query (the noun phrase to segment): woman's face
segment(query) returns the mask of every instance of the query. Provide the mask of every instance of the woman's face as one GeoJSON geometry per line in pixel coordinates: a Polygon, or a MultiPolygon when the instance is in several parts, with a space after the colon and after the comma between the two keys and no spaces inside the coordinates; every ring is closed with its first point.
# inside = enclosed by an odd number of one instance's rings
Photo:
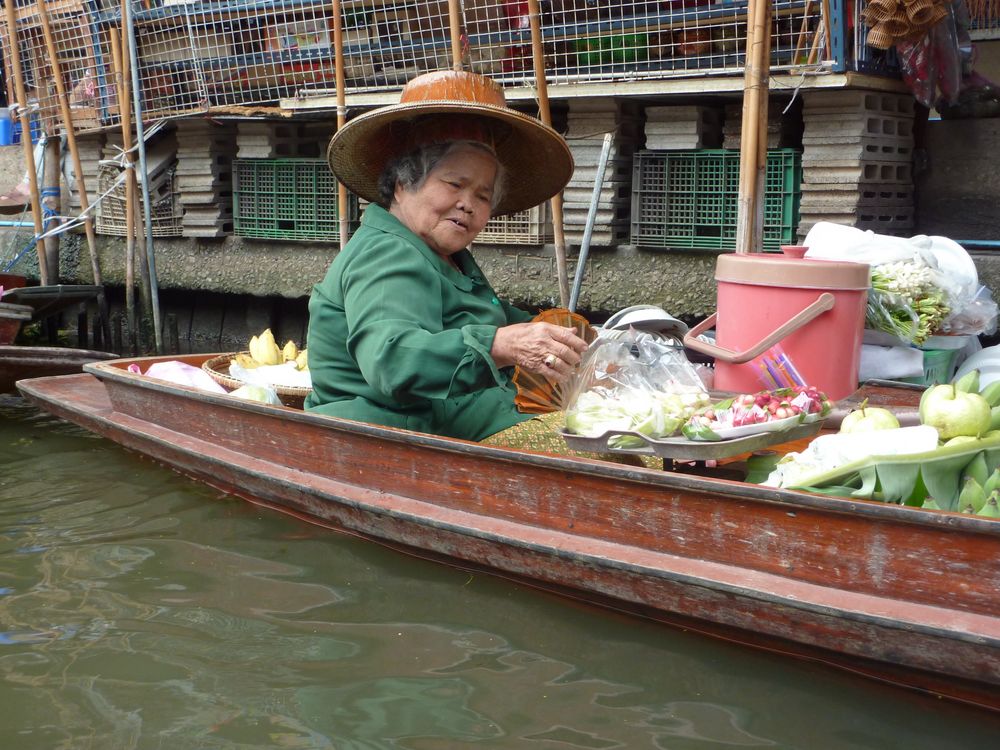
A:
{"type": "Polygon", "coordinates": [[[408,190],[397,184],[391,211],[403,224],[426,242],[429,247],[441,256],[447,257],[468,246],[489,221],[497,166],[495,158],[490,154],[473,146],[459,145],[447,153],[430,172],[420,187],[408,190]]]}

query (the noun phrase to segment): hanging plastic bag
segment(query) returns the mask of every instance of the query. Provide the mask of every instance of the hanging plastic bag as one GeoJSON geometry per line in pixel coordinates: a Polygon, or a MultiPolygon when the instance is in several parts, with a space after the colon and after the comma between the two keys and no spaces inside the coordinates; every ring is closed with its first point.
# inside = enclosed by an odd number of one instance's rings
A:
{"type": "MultiPolygon", "coordinates": [[[[569,386],[566,415],[566,427],[570,432],[589,437],[599,437],[610,431],[634,431],[655,439],[677,434],[687,419],[697,410],[709,404],[709,397],[695,369],[680,350],[650,334],[632,330],[619,337],[598,339],[585,354],[577,374],[569,386]]],[[[635,436],[619,435],[609,439],[608,447],[623,448],[641,446],[644,442],[635,436]]]]}
{"type": "Polygon", "coordinates": [[[914,40],[898,40],[895,45],[900,62],[903,79],[919,102],[930,109],[937,104],[952,105],[957,102],[962,82],[963,56],[954,14],[949,5],[947,15],[924,35],[914,40]]]}

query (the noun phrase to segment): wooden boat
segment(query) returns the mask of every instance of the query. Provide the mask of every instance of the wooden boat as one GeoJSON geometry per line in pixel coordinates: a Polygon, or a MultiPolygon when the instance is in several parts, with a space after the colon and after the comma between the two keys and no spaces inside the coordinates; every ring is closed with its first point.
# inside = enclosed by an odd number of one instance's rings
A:
{"type": "MultiPolygon", "coordinates": [[[[603,461],[527,453],[347,421],[200,392],[128,372],[130,363],[146,369],[156,358],[89,363],[84,374],[19,382],[21,392],[40,407],[219,488],[264,505],[420,555],[505,576],[559,593],[742,643],[818,661],[889,682],[1000,711],[1000,522],[979,517],[767,488],[722,478],[637,468],[603,461]]],[[[914,406],[920,392],[872,386],[854,396],[875,403],[914,406]]],[[[213,355],[181,358],[196,366],[213,355]]]]}
{"type": "Polygon", "coordinates": [[[18,380],[76,373],[80,373],[87,362],[114,359],[117,355],[99,351],[57,347],[41,347],[6,345],[0,345],[0,393],[16,393],[15,384],[18,380]]]}
{"type": "Polygon", "coordinates": [[[31,320],[32,310],[29,306],[0,302],[0,345],[12,344],[23,324],[31,320]]]}

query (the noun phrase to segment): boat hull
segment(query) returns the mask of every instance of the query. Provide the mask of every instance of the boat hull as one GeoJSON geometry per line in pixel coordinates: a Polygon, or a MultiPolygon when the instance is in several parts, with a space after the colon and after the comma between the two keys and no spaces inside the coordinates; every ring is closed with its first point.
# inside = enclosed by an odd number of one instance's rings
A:
{"type": "Polygon", "coordinates": [[[86,375],[21,382],[22,393],[44,408],[228,492],[420,555],[493,572],[560,593],[741,642],[829,663],[877,678],[995,709],[1000,703],[1000,524],[986,519],[826,497],[580,459],[535,455],[340,420],[193,391],[124,372],[125,361],[86,367],[102,380],[86,375]]]}
{"type": "Polygon", "coordinates": [[[116,355],[98,351],[55,347],[36,347],[5,345],[0,345],[0,393],[17,393],[15,385],[18,380],[76,373],[80,373],[84,365],[90,362],[115,358],[116,355]]]}

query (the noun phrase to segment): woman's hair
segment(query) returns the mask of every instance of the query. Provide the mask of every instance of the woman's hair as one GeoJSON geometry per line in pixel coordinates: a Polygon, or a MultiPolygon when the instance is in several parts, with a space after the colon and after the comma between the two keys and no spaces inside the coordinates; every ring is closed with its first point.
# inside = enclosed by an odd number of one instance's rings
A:
{"type": "MultiPolygon", "coordinates": [[[[492,149],[480,142],[468,140],[454,140],[422,146],[389,162],[379,177],[378,186],[379,197],[378,204],[387,209],[391,206],[395,193],[397,183],[406,190],[418,189],[441,160],[458,146],[470,146],[496,157],[492,149]]],[[[493,188],[491,207],[495,208],[503,196],[506,175],[502,165],[497,159],[497,170],[493,188]]]]}

